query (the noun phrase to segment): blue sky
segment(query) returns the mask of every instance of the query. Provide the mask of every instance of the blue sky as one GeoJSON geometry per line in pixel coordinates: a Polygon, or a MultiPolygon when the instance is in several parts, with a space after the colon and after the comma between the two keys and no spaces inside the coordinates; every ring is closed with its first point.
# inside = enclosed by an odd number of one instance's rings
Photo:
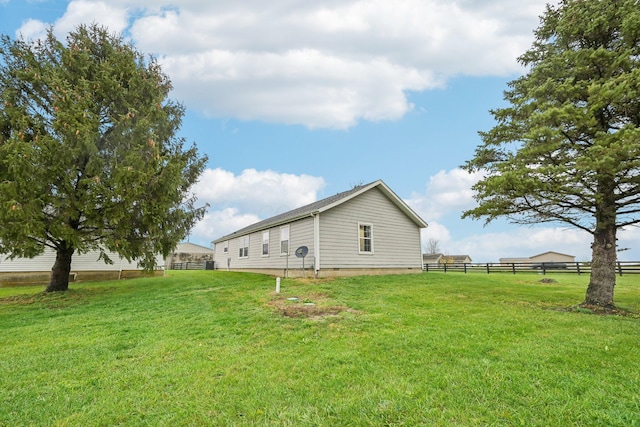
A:
{"type": "MultiPolygon", "coordinates": [[[[0,0],[0,33],[37,39],[52,24],[59,39],[79,24],[97,22],[127,37],[143,52],[156,56],[175,86],[171,97],[183,103],[187,109],[181,134],[209,157],[207,169],[194,189],[200,201],[211,205],[206,217],[193,228],[190,241],[205,245],[215,238],[262,219],[348,189],[354,185],[382,179],[431,225],[423,233],[423,242],[436,238],[443,253],[469,255],[476,262],[497,261],[499,257],[529,256],[552,250],[573,255],[579,260],[590,260],[590,235],[558,224],[522,228],[500,220],[485,227],[482,222],[460,219],[462,211],[475,206],[470,187],[478,178],[459,169],[471,157],[480,141],[477,131],[491,129],[493,122],[489,110],[503,105],[502,93],[507,83],[523,72],[515,59],[532,44],[533,32],[545,7],[545,0],[274,0],[268,1],[194,0],[175,2],[148,0],[73,1],[37,0],[26,1],[0,0]]],[[[640,248],[634,247],[640,233],[633,229],[619,233],[620,246],[632,248],[620,254],[622,260],[640,259],[640,248]]]]}

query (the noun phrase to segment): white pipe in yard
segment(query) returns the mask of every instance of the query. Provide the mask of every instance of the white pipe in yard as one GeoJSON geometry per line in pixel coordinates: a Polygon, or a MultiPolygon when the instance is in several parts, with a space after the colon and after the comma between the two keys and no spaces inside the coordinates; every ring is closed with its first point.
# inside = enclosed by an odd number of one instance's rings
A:
{"type": "Polygon", "coordinates": [[[281,279],[282,278],[278,277],[276,279],[276,293],[280,293],[280,287],[281,279]]]}

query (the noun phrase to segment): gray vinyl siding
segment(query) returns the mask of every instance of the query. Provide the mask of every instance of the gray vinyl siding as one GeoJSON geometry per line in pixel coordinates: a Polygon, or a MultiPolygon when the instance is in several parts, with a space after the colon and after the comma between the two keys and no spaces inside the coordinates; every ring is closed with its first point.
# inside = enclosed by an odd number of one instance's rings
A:
{"type": "Polygon", "coordinates": [[[304,260],[305,267],[311,267],[314,263],[315,252],[314,245],[314,236],[313,232],[314,222],[313,218],[309,217],[302,220],[291,223],[290,233],[290,247],[289,268],[302,268],[302,259],[295,256],[295,250],[301,246],[305,246],[308,248],[308,252],[304,260]]]}
{"type": "MultiPolygon", "coordinates": [[[[137,261],[129,262],[125,259],[121,259],[118,254],[109,252],[108,253],[114,264],[105,264],[103,260],[98,260],[99,251],[89,251],[91,252],[81,254],[75,253],[72,258],[71,271],[107,271],[136,270],[140,269],[137,265],[137,261]]],[[[55,261],[56,255],[54,251],[47,248],[43,254],[30,259],[26,258],[17,258],[12,260],[5,256],[0,254],[0,272],[42,272],[51,271],[55,261]]],[[[156,259],[158,266],[164,266],[164,262],[160,256],[156,259]]]]}
{"type": "Polygon", "coordinates": [[[223,269],[227,269],[228,265],[227,263],[227,259],[230,258],[230,263],[233,264],[235,259],[237,259],[238,255],[238,241],[234,238],[227,241],[223,241],[216,243],[214,250],[214,259],[216,268],[223,269]],[[228,242],[228,252],[224,252],[225,242],[228,242]]]}
{"type": "Polygon", "coordinates": [[[378,189],[375,188],[321,214],[320,219],[320,270],[337,268],[421,268],[420,228],[378,189]],[[372,225],[373,254],[359,254],[359,223],[372,225]]]}
{"type": "Polygon", "coordinates": [[[288,224],[289,228],[289,258],[280,254],[280,226],[268,228],[269,232],[269,256],[262,256],[262,241],[263,229],[249,234],[249,256],[245,258],[239,258],[239,240],[241,236],[230,238],[228,254],[223,253],[224,241],[216,243],[215,254],[216,268],[227,269],[227,258],[231,258],[230,269],[285,269],[288,264],[289,269],[302,268],[302,259],[296,257],[294,251],[301,246],[307,246],[309,251],[304,261],[307,268],[313,264],[315,253],[313,246],[313,217],[308,217],[288,224]]]}
{"type": "Polygon", "coordinates": [[[8,257],[4,255],[0,255],[0,272],[27,272],[31,271],[33,272],[50,271],[54,264],[56,255],[52,250],[48,250],[43,254],[30,259],[28,258],[22,258],[8,259],[8,257]]]}

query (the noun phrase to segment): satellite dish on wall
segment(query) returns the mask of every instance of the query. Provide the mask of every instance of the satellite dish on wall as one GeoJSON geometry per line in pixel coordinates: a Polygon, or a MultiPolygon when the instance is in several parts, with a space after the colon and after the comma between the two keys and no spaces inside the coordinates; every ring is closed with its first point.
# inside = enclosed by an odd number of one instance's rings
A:
{"type": "Polygon", "coordinates": [[[295,254],[297,258],[302,258],[302,269],[301,273],[304,278],[305,274],[304,259],[308,252],[308,247],[306,246],[300,246],[295,250],[295,254]]]}
{"type": "Polygon", "coordinates": [[[299,246],[295,251],[295,253],[296,257],[300,258],[304,258],[308,253],[308,247],[306,246],[299,246]]]}

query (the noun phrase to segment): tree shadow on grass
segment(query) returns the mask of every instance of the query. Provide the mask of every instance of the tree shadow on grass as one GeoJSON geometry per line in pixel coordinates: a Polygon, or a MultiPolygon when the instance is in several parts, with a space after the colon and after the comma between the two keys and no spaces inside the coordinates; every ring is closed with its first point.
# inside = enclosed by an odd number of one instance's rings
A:
{"type": "Polygon", "coordinates": [[[83,304],[91,301],[94,296],[98,294],[103,294],[109,291],[110,288],[104,287],[96,287],[94,288],[70,289],[64,292],[40,292],[32,294],[21,294],[0,298],[0,306],[24,306],[39,305],[51,309],[63,309],[72,306],[83,304]]]}

